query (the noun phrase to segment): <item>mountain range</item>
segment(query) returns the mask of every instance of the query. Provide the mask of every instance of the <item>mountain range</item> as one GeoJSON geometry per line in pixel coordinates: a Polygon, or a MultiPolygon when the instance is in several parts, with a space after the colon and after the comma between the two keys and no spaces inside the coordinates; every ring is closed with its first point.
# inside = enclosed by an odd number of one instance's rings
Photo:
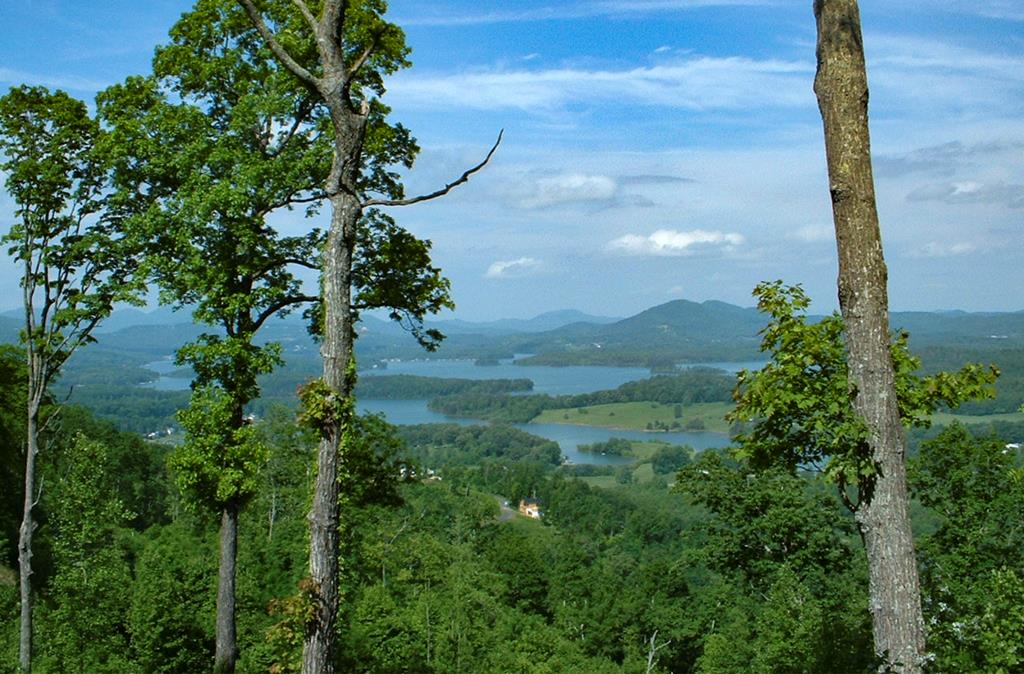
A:
{"type": "MultiPolygon", "coordinates": [[[[653,365],[665,362],[724,360],[745,360],[758,357],[761,330],[766,318],[754,308],[746,308],[718,301],[695,302],[677,299],[622,319],[589,315],[573,310],[545,313],[530,319],[508,319],[480,323],[451,319],[428,323],[448,336],[434,357],[491,359],[529,354],[537,364],[581,364],[653,365]]],[[[889,319],[894,329],[909,329],[913,345],[948,344],[1024,348],[1024,312],[992,313],[948,311],[940,312],[894,312],[889,319]]],[[[161,308],[149,313],[130,308],[116,310],[97,333],[99,348],[148,358],[165,356],[210,327],[193,325],[187,312],[161,308]]],[[[362,359],[415,358],[428,356],[401,326],[368,314],[361,319],[357,347],[362,359]]],[[[298,313],[269,322],[261,333],[263,340],[282,342],[286,354],[316,355],[316,347],[298,313]]],[[[19,311],[0,314],[0,341],[15,342],[21,324],[19,311]]]]}

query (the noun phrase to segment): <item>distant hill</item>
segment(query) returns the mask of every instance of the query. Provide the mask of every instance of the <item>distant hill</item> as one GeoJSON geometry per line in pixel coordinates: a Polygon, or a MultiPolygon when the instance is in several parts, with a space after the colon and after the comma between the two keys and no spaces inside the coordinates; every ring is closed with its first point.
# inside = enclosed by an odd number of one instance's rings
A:
{"type": "MultiPolygon", "coordinates": [[[[765,317],[755,308],[745,308],[718,301],[695,302],[684,300],[675,300],[651,308],[625,319],[605,324],[575,323],[540,333],[511,336],[488,342],[489,352],[535,354],[527,362],[554,365],[589,364],[663,366],[673,362],[721,360],[744,360],[760,358],[760,331],[766,323],[765,317]]],[[[911,345],[917,347],[937,344],[979,347],[1024,348],[1024,312],[996,313],[954,312],[894,312],[889,320],[894,329],[907,329],[911,334],[911,345]]],[[[442,353],[472,355],[469,335],[454,335],[442,349],[442,353]]]]}
{"type": "MultiPolygon", "coordinates": [[[[426,357],[491,359],[529,354],[533,363],[555,365],[588,364],[659,366],[680,362],[760,359],[760,332],[766,318],[753,307],[741,307],[723,302],[674,300],[623,319],[595,316],[572,310],[550,312],[528,319],[473,322],[452,319],[428,323],[448,336],[436,354],[425,353],[402,326],[369,314],[362,317],[358,330],[357,350],[362,363],[391,358],[421,358],[426,357]]],[[[937,344],[990,348],[1024,348],[1024,311],[1006,313],[945,311],[941,312],[893,312],[889,320],[894,329],[906,329],[912,334],[911,347],[926,347],[937,344]]],[[[97,335],[99,344],[89,348],[148,359],[164,357],[205,331],[217,332],[216,328],[192,325],[188,311],[171,312],[166,307],[146,312],[126,307],[114,312],[97,335]]],[[[317,346],[309,334],[299,311],[281,320],[270,320],[259,335],[262,340],[281,342],[288,357],[316,358],[317,346]]],[[[22,318],[16,312],[0,313],[0,341],[17,342],[22,318]]]]}
{"type": "Polygon", "coordinates": [[[20,331],[23,324],[23,319],[16,319],[5,314],[0,316],[0,343],[18,343],[20,331]]]}
{"type": "Polygon", "coordinates": [[[744,308],[717,301],[695,302],[684,300],[675,300],[651,308],[633,316],[609,324],[577,323],[536,335],[533,342],[535,356],[531,362],[555,364],[599,364],[666,365],[674,361],[721,360],[731,359],[742,360],[756,357],[759,343],[758,332],[764,325],[763,316],[754,308],[744,308]]]}
{"type": "Polygon", "coordinates": [[[1024,346],[1024,311],[1000,313],[990,312],[971,313],[959,311],[945,312],[893,312],[890,317],[890,323],[893,329],[906,329],[911,335],[911,341],[916,344],[945,343],[976,344],[980,341],[1004,342],[1008,345],[1024,346]]]}
{"type": "Polygon", "coordinates": [[[487,322],[473,322],[453,319],[431,322],[430,326],[438,329],[447,335],[464,334],[494,334],[535,333],[549,331],[577,323],[587,323],[600,325],[613,323],[622,319],[618,318],[590,315],[577,310],[548,311],[530,319],[504,319],[487,322]]]}

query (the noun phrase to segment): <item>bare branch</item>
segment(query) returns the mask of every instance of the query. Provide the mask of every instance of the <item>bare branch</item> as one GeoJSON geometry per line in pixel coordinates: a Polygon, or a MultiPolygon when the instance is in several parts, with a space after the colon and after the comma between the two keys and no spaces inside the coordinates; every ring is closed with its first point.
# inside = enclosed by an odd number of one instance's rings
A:
{"type": "Polygon", "coordinates": [[[378,45],[383,31],[377,29],[372,35],[368,44],[362,52],[348,69],[346,75],[346,89],[350,88],[351,83],[362,66],[364,65],[378,45]]]}
{"type": "Polygon", "coordinates": [[[837,477],[837,483],[838,493],[843,504],[851,513],[856,514],[859,507],[859,503],[852,501],[847,492],[847,484],[845,474],[840,471],[837,477]]]}
{"type": "Polygon", "coordinates": [[[263,325],[269,318],[283,308],[296,304],[303,303],[309,303],[319,301],[320,297],[305,295],[297,295],[284,298],[266,307],[256,318],[254,322],[254,328],[257,329],[263,325]]]}
{"type": "Polygon", "coordinates": [[[271,50],[282,65],[286,68],[307,87],[316,91],[319,91],[319,81],[293,58],[276,39],[264,20],[260,12],[255,6],[251,0],[236,0],[245,10],[253,24],[271,50]]]}
{"type": "Polygon", "coordinates": [[[292,3],[297,7],[312,30],[315,35],[318,25],[316,17],[313,14],[304,0],[292,0],[292,3]]]}
{"type": "Polygon", "coordinates": [[[370,199],[360,204],[363,209],[374,206],[406,206],[438,198],[446,195],[456,187],[467,182],[470,177],[481,170],[488,164],[501,142],[503,135],[503,130],[501,130],[496,141],[482,162],[464,172],[460,177],[440,190],[427,194],[407,199],[370,199]]]}
{"type": "Polygon", "coordinates": [[[298,110],[292,125],[283,137],[278,142],[276,150],[266,153],[270,157],[276,157],[280,155],[297,132],[300,127],[307,119],[314,106],[314,102],[312,97],[304,97],[300,102],[298,110]]]}
{"type": "Polygon", "coordinates": [[[324,195],[317,193],[307,197],[293,197],[301,191],[301,189],[292,192],[286,197],[274,203],[270,204],[263,208],[259,209],[258,213],[262,218],[275,210],[285,207],[292,206],[299,204],[312,203],[325,199],[324,195]]]}

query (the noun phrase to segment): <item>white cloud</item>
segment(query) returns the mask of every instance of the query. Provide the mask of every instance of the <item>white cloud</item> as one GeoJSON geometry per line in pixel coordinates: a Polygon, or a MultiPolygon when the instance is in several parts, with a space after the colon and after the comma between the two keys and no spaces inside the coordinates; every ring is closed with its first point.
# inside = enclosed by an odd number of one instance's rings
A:
{"type": "Polygon", "coordinates": [[[967,180],[955,182],[927,184],[917,188],[907,194],[907,201],[936,201],[949,204],[974,203],[1002,205],[1011,208],[1024,208],[1024,185],[999,182],[985,183],[967,180]]]}
{"type": "Polygon", "coordinates": [[[427,75],[414,71],[403,71],[387,82],[392,105],[433,109],[466,108],[481,110],[518,109],[540,111],[560,108],[570,103],[614,101],[617,105],[634,104],[698,110],[812,106],[814,100],[810,85],[814,69],[813,61],[758,60],[742,57],[697,57],[676,62],[621,70],[590,70],[567,68],[542,70],[482,71],[443,75],[427,75]]]}
{"type": "Polygon", "coordinates": [[[609,176],[577,173],[569,173],[539,179],[529,187],[529,193],[519,199],[520,205],[526,208],[544,208],[568,203],[609,202],[614,199],[618,191],[618,186],[615,180],[609,176]]]}
{"type": "Polygon", "coordinates": [[[883,154],[873,157],[876,174],[894,177],[917,173],[928,173],[938,175],[953,175],[961,167],[992,166],[1008,160],[1015,163],[1024,147],[1024,142],[1012,139],[1000,139],[967,144],[961,141],[951,141],[936,145],[932,145],[897,154],[883,154]]]}
{"type": "Polygon", "coordinates": [[[540,266],[540,261],[534,258],[528,257],[523,257],[513,260],[501,260],[493,262],[488,268],[485,274],[485,278],[505,278],[522,275],[540,266]]]}
{"type": "Polygon", "coordinates": [[[865,47],[871,74],[873,101],[880,100],[891,106],[919,106],[933,116],[947,110],[961,118],[966,110],[975,110],[990,116],[995,113],[1017,114],[1020,88],[1024,82],[1024,57],[1013,51],[983,50],[960,46],[950,42],[898,34],[873,33],[865,36],[865,47]]]}
{"type": "Polygon", "coordinates": [[[737,233],[729,233],[718,231],[697,230],[683,231],[660,229],[647,236],[633,235],[625,235],[608,243],[609,249],[632,255],[679,256],[693,255],[695,251],[712,247],[716,247],[727,251],[745,242],[744,237],[737,233]]]}
{"type": "Polygon", "coordinates": [[[1024,10],[1018,0],[901,0],[900,4],[906,5],[916,10],[945,12],[971,15],[994,19],[1002,19],[1014,21],[1024,21],[1024,10]]]}
{"type": "Polygon", "coordinates": [[[970,242],[933,242],[927,243],[916,249],[909,252],[907,257],[920,258],[937,258],[950,257],[969,254],[977,250],[977,246],[970,242]]]}

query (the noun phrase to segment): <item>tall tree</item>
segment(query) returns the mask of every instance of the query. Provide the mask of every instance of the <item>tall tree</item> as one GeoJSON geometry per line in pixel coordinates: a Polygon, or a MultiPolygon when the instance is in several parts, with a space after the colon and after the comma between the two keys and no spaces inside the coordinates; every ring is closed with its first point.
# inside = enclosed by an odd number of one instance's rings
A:
{"type": "Polygon", "coordinates": [[[18,544],[21,602],[19,664],[23,671],[30,671],[32,652],[32,544],[35,527],[33,513],[38,497],[35,478],[41,428],[40,415],[48,389],[73,351],[92,340],[92,332],[116,302],[133,298],[132,260],[103,217],[107,172],[94,149],[100,129],[88,113],[85,104],[60,91],[52,93],[42,87],[16,87],[0,100],[0,168],[7,172],[6,186],[16,205],[15,221],[2,241],[10,244],[9,252],[22,266],[21,282],[26,323],[22,333],[27,363],[27,387],[24,504],[18,544]]]}
{"type": "MultiPolygon", "coordinates": [[[[739,373],[735,409],[729,420],[756,423],[752,430],[739,436],[741,451],[757,467],[779,465],[792,472],[801,466],[816,466],[837,483],[839,495],[854,514],[868,556],[869,592],[876,651],[895,669],[905,656],[888,649],[879,649],[879,611],[891,611],[894,598],[883,593],[876,575],[888,571],[885,557],[880,557],[877,538],[886,530],[864,513],[875,516],[880,483],[891,476],[890,469],[879,465],[877,442],[869,421],[856,403],[859,397],[850,354],[852,334],[844,333],[844,320],[836,314],[811,324],[804,313],[810,302],[801,289],[776,282],[760,284],[755,292],[759,298],[759,308],[771,317],[763,333],[762,350],[771,354],[771,360],[761,371],[739,373]]],[[[904,425],[928,426],[930,413],[940,406],[954,407],[967,399],[990,396],[998,370],[971,364],[954,373],[938,373],[925,377],[914,376],[921,363],[907,351],[907,335],[903,332],[892,344],[886,334],[886,359],[893,371],[893,401],[901,434],[904,425]]]]}
{"type": "MultiPolygon", "coordinates": [[[[295,270],[318,267],[323,234],[315,229],[302,236],[282,236],[266,219],[274,210],[302,206],[312,216],[324,198],[323,185],[331,169],[332,135],[328,111],[294,75],[276,62],[234,0],[201,0],[172,27],[170,44],[157,49],[152,79],[132,78],[100,95],[100,110],[111,131],[118,204],[124,230],[146,247],[145,267],[161,287],[161,300],[179,306],[193,306],[196,320],[220,327],[220,334],[207,334],[178,352],[178,361],[195,369],[193,407],[181,417],[190,439],[173,460],[183,487],[222,518],[215,668],[233,672],[236,653],[234,618],[234,572],[239,511],[254,491],[262,452],[244,421],[245,406],[258,395],[257,377],[280,363],[278,346],[256,343],[257,333],[267,321],[300,303],[320,301],[304,291],[295,270]]],[[[370,211],[359,222],[352,272],[355,295],[350,310],[386,307],[428,346],[437,336],[421,329],[424,313],[449,305],[447,282],[430,262],[428,242],[419,240],[379,212],[370,211]]],[[[401,192],[396,176],[385,168],[392,161],[409,165],[418,149],[406,130],[384,123],[385,107],[375,104],[366,133],[368,172],[361,185],[393,195],[401,192]]]]}
{"type": "Polygon", "coordinates": [[[189,41],[210,37],[200,8],[184,17],[172,31],[173,44],[157,50],[154,79],[134,78],[101,94],[99,110],[112,129],[107,147],[114,162],[121,229],[145,251],[144,269],[161,287],[161,301],[180,307],[191,306],[195,320],[219,328],[178,350],[177,363],[190,365],[196,374],[190,408],[181,415],[188,439],[172,456],[179,483],[194,502],[219,514],[221,522],[215,671],[232,672],[237,654],[235,622],[235,567],[239,513],[254,492],[263,453],[244,417],[246,405],[258,395],[257,376],[269,373],[280,361],[280,345],[256,343],[256,334],[268,320],[303,302],[317,299],[304,293],[294,267],[315,265],[318,232],[285,238],[264,220],[276,206],[306,200],[320,174],[316,130],[303,128],[308,111],[272,72],[244,54],[244,47],[221,40],[221,53],[197,58],[189,41]],[[167,100],[171,91],[181,100],[172,104],[167,100]]]}
{"type": "Polygon", "coordinates": [[[314,103],[328,113],[333,142],[331,167],[323,185],[323,196],[331,205],[331,219],[321,257],[321,278],[324,373],[318,401],[321,437],[310,523],[310,565],[313,611],[304,642],[303,672],[331,672],[334,668],[335,630],[338,599],[338,464],[352,420],[355,369],[353,365],[355,260],[363,211],[373,206],[410,204],[442,196],[487,164],[497,144],[482,162],[445,187],[431,194],[405,199],[396,175],[386,168],[392,163],[412,164],[407,131],[383,122],[387,109],[378,99],[384,92],[383,77],[409,65],[403,31],[382,18],[387,6],[383,0],[327,0],[313,4],[302,0],[261,2],[238,0],[274,58],[308,90],[314,103]]]}
{"type": "Polygon", "coordinates": [[[817,70],[814,87],[823,121],[830,190],[839,259],[838,299],[846,328],[849,375],[854,408],[866,424],[871,460],[877,472],[856,514],[865,543],[869,565],[870,602],[876,653],[898,672],[918,672],[926,650],[917,570],[910,522],[905,459],[906,441],[899,415],[894,368],[890,354],[886,265],[884,260],[873,183],[868,122],[868,88],[857,0],[815,0],[814,9],[817,26],[817,70]]]}

